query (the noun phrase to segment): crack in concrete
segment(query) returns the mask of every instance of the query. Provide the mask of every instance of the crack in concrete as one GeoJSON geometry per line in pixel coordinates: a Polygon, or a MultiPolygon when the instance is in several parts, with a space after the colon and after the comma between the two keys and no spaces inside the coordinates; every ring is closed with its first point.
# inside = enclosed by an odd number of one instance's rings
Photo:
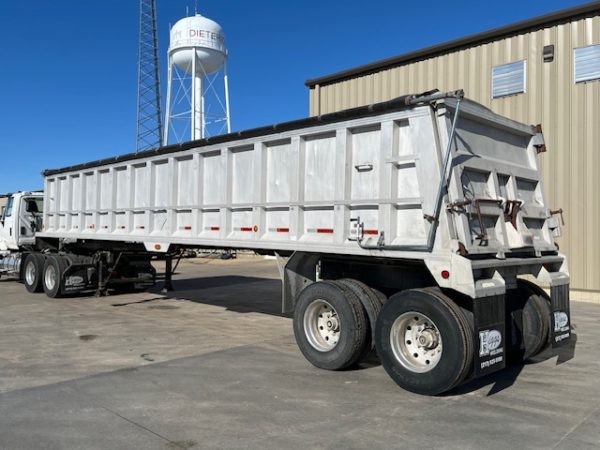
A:
{"type": "Polygon", "coordinates": [[[554,446],[553,446],[551,450],[554,450],[572,434],[595,413],[600,410],[600,407],[597,407],[589,413],[581,420],[569,429],[554,446]]]}

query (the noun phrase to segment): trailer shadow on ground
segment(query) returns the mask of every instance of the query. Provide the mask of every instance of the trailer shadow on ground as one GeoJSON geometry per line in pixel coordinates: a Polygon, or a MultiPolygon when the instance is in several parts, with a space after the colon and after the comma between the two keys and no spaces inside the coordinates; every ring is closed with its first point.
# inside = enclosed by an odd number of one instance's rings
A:
{"type": "Polygon", "coordinates": [[[162,294],[160,285],[149,291],[162,295],[167,298],[223,307],[230,311],[241,313],[259,313],[282,317],[287,315],[281,313],[281,281],[276,279],[230,275],[224,276],[189,278],[174,281],[174,290],[162,294]]]}
{"type": "MultiPolygon", "coordinates": [[[[158,295],[156,297],[132,302],[114,304],[113,306],[124,306],[136,303],[145,303],[167,299],[190,302],[221,307],[233,312],[266,314],[281,317],[290,316],[281,313],[281,281],[277,279],[246,276],[228,275],[229,276],[202,277],[174,280],[174,290],[166,293],[162,292],[162,283],[158,283],[156,287],[149,291],[158,295]]],[[[487,396],[492,396],[513,386],[525,367],[555,358],[557,366],[574,358],[577,341],[577,335],[573,331],[572,338],[567,345],[554,349],[549,348],[527,362],[513,362],[508,364],[506,369],[468,382],[442,395],[446,397],[461,396],[490,386],[487,396]]],[[[382,365],[374,352],[360,363],[347,369],[348,371],[368,369],[382,365]]]]}

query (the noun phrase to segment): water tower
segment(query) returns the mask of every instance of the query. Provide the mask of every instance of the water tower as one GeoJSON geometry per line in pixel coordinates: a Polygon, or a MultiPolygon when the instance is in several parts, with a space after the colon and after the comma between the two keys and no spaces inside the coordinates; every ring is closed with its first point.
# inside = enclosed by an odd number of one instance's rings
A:
{"type": "Polygon", "coordinates": [[[227,52],[223,30],[219,24],[199,14],[179,20],[171,29],[170,36],[166,117],[163,144],[167,145],[169,141],[176,142],[201,139],[213,135],[231,131],[230,120],[227,66],[227,52]]]}

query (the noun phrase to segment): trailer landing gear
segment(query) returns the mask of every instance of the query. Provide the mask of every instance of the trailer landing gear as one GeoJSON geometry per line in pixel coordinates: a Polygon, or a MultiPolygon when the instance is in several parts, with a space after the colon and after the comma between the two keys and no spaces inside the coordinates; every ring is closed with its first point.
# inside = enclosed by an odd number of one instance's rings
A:
{"type": "Polygon", "coordinates": [[[163,287],[161,291],[162,294],[166,294],[174,290],[172,282],[173,266],[173,257],[170,253],[165,256],[165,276],[164,283],[163,287]]]}

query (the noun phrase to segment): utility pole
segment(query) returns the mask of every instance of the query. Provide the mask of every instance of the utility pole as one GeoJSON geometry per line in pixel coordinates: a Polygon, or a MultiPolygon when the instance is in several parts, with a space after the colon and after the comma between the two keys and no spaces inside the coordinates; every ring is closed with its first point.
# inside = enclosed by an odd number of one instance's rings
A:
{"type": "Polygon", "coordinates": [[[156,0],[140,0],[140,23],[138,67],[137,125],[137,137],[136,152],[160,147],[163,133],[161,105],[158,45],[156,8],[156,0]]]}

